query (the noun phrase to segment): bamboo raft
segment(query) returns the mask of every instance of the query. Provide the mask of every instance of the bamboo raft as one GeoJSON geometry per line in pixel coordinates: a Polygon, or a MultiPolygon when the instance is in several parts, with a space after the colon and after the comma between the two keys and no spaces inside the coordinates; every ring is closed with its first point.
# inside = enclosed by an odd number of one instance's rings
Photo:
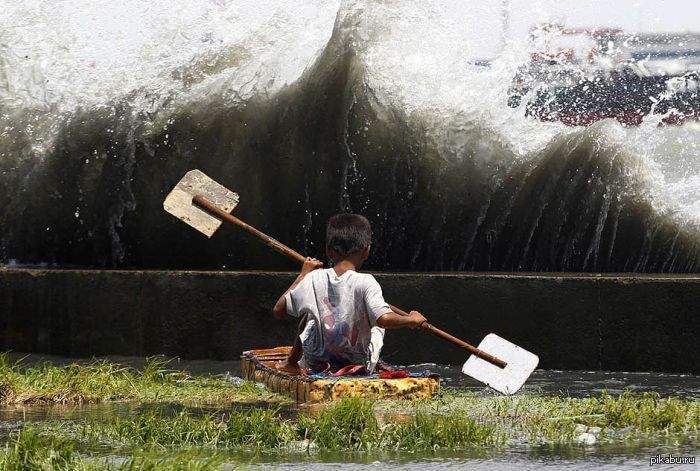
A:
{"type": "Polygon", "coordinates": [[[331,401],[344,397],[362,397],[370,399],[413,399],[430,397],[439,390],[439,379],[438,375],[420,376],[396,379],[381,379],[374,376],[370,377],[354,376],[337,378],[333,377],[324,378],[300,376],[292,376],[275,369],[274,364],[287,357],[291,349],[288,345],[274,348],[247,351],[242,354],[242,374],[245,379],[263,384],[271,391],[289,396],[299,403],[313,403],[331,401]]]}

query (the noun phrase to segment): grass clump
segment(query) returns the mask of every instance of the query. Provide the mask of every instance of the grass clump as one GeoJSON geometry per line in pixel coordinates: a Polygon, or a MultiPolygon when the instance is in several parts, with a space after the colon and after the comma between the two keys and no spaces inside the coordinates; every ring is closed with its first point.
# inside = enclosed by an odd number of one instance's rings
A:
{"type": "MultiPolygon", "coordinates": [[[[619,396],[605,394],[584,399],[532,396],[502,397],[456,394],[418,403],[374,402],[357,398],[346,398],[329,405],[316,414],[304,414],[295,419],[283,418],[278,410],[257,408],[246,411],[221,411],[205,413],[196,409],[173,411],[172,407],[158,407],[127,416],[117,416],[70,423],[58,422],[27,425],[22,431],[13,433],[4,450],[0,449],[0,469],[214,469],[224,461],[208,458],[253,451],[301,452],[311,450],[343,452],[425,451],[474,449],[489,450],[509,444],[576,444],[581,424],[614,430],[629,427],[639,431],[670,434],[698,431],[700,400],[662,399],[655,395],[636,395],[627,393],[619,396]],[[110,450],[111,462],[79,454],[74,450],[110,450]],[[186,456],[180,461],[159,457],[153,453],[186,456]],[[114,454],[126,455],[121,461],[115,463],[114,454]]],[[[613,433],[610,440],[623,439],[613,433]]]]}
{"type": "Polygon", "coordinates": [[[299,428],[303,433],[304,437],[313,440],[319,448],[330,450],[371,450],[379,445],[378,440],[381,434],[379,424],[373,410],[373,402],[355,397],[353,398],[344,398],[323,410],[316,417],[302,417],[299,422],[299,428]]]}
{"type": "Polygon", "coordinates": [[[309,438],[321,449],[337,451],[341,450],[366,451],[379,449],[390,450],[435,450],[443,448],[456,449],[497,443],[499,439],[495,433],[495,428],[487,424],[480,424],[463,413],[456,413],[448,415],[422,411],[409,415],[388,415],[381,425],[374,412],[374,403],[360,398],[346,398],[330,406],[314,417],[304,417],[299,422],[299,429],[303,432],[304,438],[309,438]]]}
{"type": "Polygon", "coordinates": [[[495,426],[487,424],[480,424],[463,413],[459,413],[452,415],[439,415],[419,412],[407,422],[394,424],[386,435],[385,441],[388,447],[398,450],[414,450],[418,451],[435,450],[442,448],[465,448],[499,443],[500,438],[495,432],[495,426]]]}
{"type": "Polygon", "coordinates": [[[447,416],[461,413],[481,424],[491,424],[495,429],[495,434],[501,436],[500,440],[536,443],[571,443],[576,441],[578,424],[610,431],[630,429],[638,433],[652,434],[657,433],[667,434],[700,431],[700,401],[672,397],[662,398],[656,393],[635,394],[630,392],[614,395],[606,393],[586,398],[578,398],[555,396],[521,395],[508,397],[486,396],[473,393],[445,392],[442,396],[426,403],[431,409],[447,416]]]}
{"type": "Polygon", "coordinates": [[[700,401],[690,401],[672,397],[662,398],[656,393],[633,394],[627,391],[620,395],[616,396],[606,393],[596,397],[582,399],[576,406],[579,413],[583,415],[583,422],[589,425],[604,427],[621,428],[633,427],[637,430],[643,432],[666,431],[672,433],[679,432],[696,431],[700,429],[700,401]]]}
{"type": "Polygon", "coordinates": [[[275,402],[282,403],[290,401],[248,382],[236,386],[223,379],[212,377],[194,377],[183,371],[167,369],[168,361],[160,358],[150,358],[142,370],[122,366],[108,361],[96,361],[86,364],[72,364],[65,366],[56,366],[46,363],[24,368],[20,362],[10,363],[6,354],[0,354],[0,404],[75,404],[122,400],[134,400],[146,402],[165,401],[183,403],[275,402]]]}
{"type": "Polygon", "coordinates": [[[197,471],[219,470],[225,459],[220,455],[210,453],[203,457],[189,453],[179,453],[165,457],[152,456],[147,454],[137,453],[118,462],[82,455],[75,451],[75,443],[67,439],[53,436],[48,436],[32,426],[27,426],[22,430],[11,435],[4,448],[0,448],[0,468],[4,471],[94,471],[101,470],[124,471],[130,470],[197,471]]]}
{"type": "Polygon", "coordinates": [[[44,470],[64,470],[75,469],[74,450],[74,444],[69,440],[59,437],[45,437],[32,427],[26,427],[18,432],[13,432],[5,446],[0,452],[0,469],[7,471],[44,470]]]}
{"type": "Polygon", "coordinates": [[[315,415],[303,415],[294,420],[282,418],[277,410],[257,409],[219,414],[200,414],[187,410],[177,412],[155,409],[125,417],[114,417],[109,420],[83,422],[67,428],[65,423],[44,424],[43,433],[72,439],[81,446],[93,449],[106,446],[113,449],[126,450],[135,449],[157,451],[185,449],[208,449],[245,451],[280,450],[306,439],[314,444],[314,448],[329,451],[418,450],[435,450],[443,448],[463,448],[498,443],[492,426],[478,423],[464,414],[447,416],[421,412],[414,416],[388,416],[381,424],[375,415],[373,402],[357,398],[347,398],[334,403],[315,415]]]}
{"type": "Polygon", "coordinates": [[[244,412],[233,411],[228,416],[211,414],[200,415],[184,410],[172,415],[162,415],[162,411],[154,410],[128,417],[117,417],[108,422],[93,421],[77,427],[77,434],[83,439],[94,442],[108,441],[115,445],[130,447],[170,449],[177,448],[234,448],[271,449],[284,445],[291,437],[291,427],[287,421],[283,421],[275,410],[263,409],[254,409],[244,412]]]}
{"type": "Polygon", "coordinates": [[[131,471],[135,470],[144,471],[211,471],[220,469],[225,461],[225,457],[215,454],[202,457],[185,453],[178,453],[173,456],[161,457],[145,455],[135,455],[120,465],[111,465],[107,464],[106,469],[117,471],[131,471]]]}

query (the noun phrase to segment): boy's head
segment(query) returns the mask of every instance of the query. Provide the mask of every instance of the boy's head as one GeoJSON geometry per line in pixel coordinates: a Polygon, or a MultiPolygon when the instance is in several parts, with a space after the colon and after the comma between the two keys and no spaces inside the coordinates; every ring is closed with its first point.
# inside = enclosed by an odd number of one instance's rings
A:
{"type": "Polygon", "coordinates": [[[342,213],[334,216],[329,219],[327,224],[326,239],[326,249],[328,257],[337,262],[341,259],[354,258],[356,262],[362,262],[368,258],[371,241],[371,227],[369,221],[364,217],[358,214],[342,213]]]}

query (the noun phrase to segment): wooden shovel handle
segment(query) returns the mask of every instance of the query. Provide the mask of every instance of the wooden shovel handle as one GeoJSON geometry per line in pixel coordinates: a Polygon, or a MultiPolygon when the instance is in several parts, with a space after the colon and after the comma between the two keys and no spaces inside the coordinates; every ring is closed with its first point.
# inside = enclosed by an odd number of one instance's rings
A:
{"type": "MultiPolygon", "coordinates": [[[[254,236],[259,238],[269,246],[275,250],[302,264],[303,264],[307,258],[280,242],[234,216],[222,210],[206,198],[200,195],[196,195],[192,198],[194,204],[220,219],[231,223],[239,227],[254,236]]],[[[501,368],[503,368],[507,365],[504,361],[497,358],[425,322],[421,326],[422,329],[455,345],[465,349],[472,354],[501,368]]],[[[402,316],[408,316],[408,313],[394,306],[390,306],[393,311],[402,316]]]]}
{"type": "MultiPolygon", "coordinates": [[[[427,322],[424,322],[420,327],[421,329],[468,351],[472,354],[492,364],[501,368],[505,368],[508,364],[502,360],[491,355],[444,331],[435,327],[427,322]]],[[[396,313],[403,316],[408,316],[409,314],[393,305],[389,307],[396,313]]]]}
{"type": "Polygon", "coordinates": [[[260,239],[269,246],[275,250],[302,264],[303,264],[307,258],[273,238],[253,227],[236,217],[222,210],[206,198],[200,195],[193,196],[193,203],[213,215],[219,218],[235,225],[254,236],[260,239]]]}

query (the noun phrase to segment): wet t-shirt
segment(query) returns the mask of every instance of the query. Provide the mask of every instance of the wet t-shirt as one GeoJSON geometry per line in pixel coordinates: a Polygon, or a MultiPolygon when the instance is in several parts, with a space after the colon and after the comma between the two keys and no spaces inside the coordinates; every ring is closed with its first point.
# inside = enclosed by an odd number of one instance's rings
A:
{"type": "Polygon", "coordinates": [[[339,277],[333,268],[315,270],[305,276],[298,286],[286,294],[286,308],[289,315],[297,317],[307,315],[307,324],[300,337],[303,346],[304,362],[314,370],[327,363],[335,367],[351,364],[365,365],[370,372],[374,370],[383,344],[384,329],[377,325],[377,318],[391,311],[382,294],[381,287],[373,276],[348,270],[339,277]]]}

